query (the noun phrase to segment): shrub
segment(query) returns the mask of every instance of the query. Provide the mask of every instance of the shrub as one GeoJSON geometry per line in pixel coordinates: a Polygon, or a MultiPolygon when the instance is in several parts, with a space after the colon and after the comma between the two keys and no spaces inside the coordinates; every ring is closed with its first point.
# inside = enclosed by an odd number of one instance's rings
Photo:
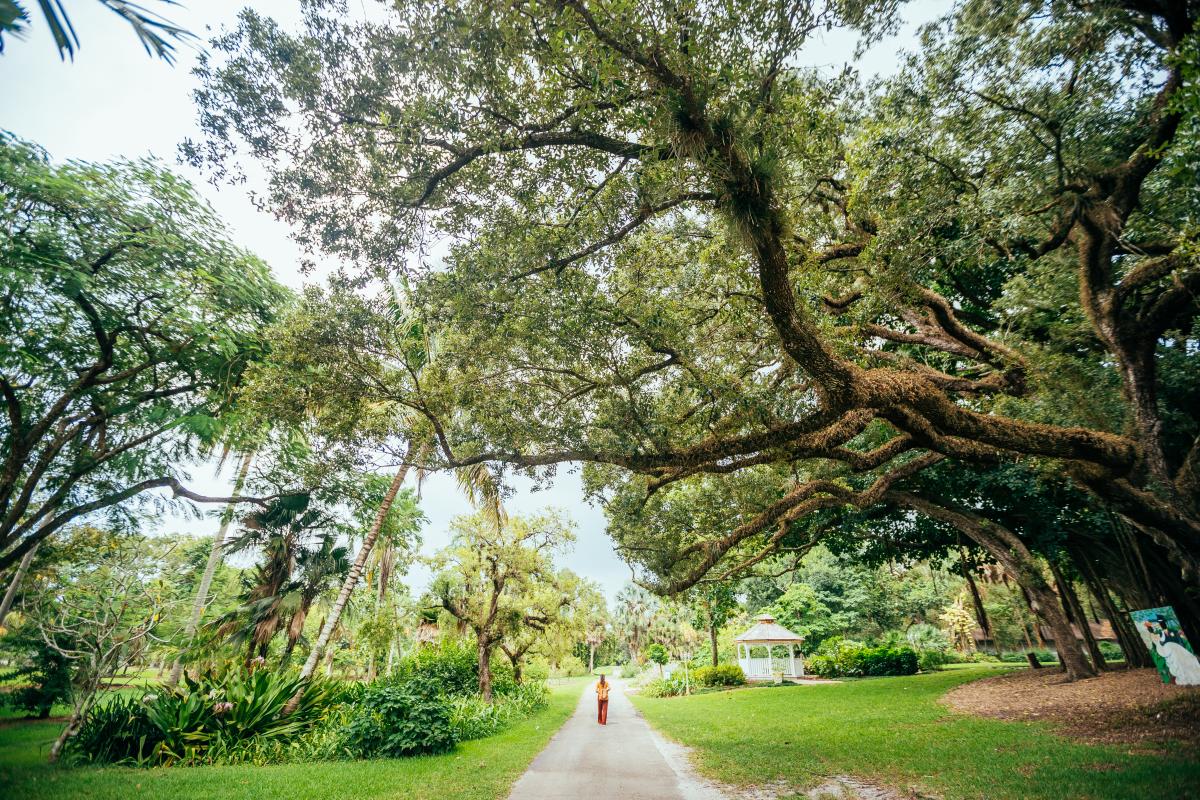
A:
{"type": "Polygon", "coordinates": [[[68,763],[77,764],[92,763],[101,764],[134,762],[144,764],[157,757],[158,747],[163,738],[159,728],[151,722],[146,706],[138,699],[118,695],[105,703],[95,706],[87,716],[74,737],[67,740],[64,750],[64,758],[68,763]]]}
{"type": "Polygon", "coordinates": [[[685,686],[682,676],[667,678],[659,678],[649,681],[642,687],[641,692],[644,696],[656,698],[678,696],[684,694],[685,686]]]}
{"type": "Polygon", "coordinates": [[[946,652],[937,650],[921,650],[918,654],[918,666],[921,671],[932,671],[937,669],[949,662],[950,658],[946,652]]]}
{"type": "Polygon", "coordinates": [[[808,672],[824,677],[847,677],[901,675],[915,674],[918,668],[918,655],[911,647],[867,647],[852,641],[831,638],[822,644],[815,655],[807,659],[808,672]]]}
{"type": "MultiPolygon", "coordinates": [[[[1000,662],[1013,663],[1025,663],[1027,660],[1026,651],[1020,651],[1018,652],[1008,652],[1002,653],[999,657],[1000,662]]],[[[1059,660],[1056,651],[1048,649],[1035,649],[1034,651],[1040,663],[1055,663],[1059,660]]]]}
{"type": "Polygon", "coordinates": [[[539,682],[547,680],[550,676],[550,667],[547,661],[539,658],[531,660],[524,665],[523,674],[526,681],[539,682]]]}
{"type": "Polygon", "coordinates": [[[301,686],[299,675],[275,673],[265,669],[250,673],[238,670],[222,676],[208,673],[195,680],[185,676],[182,686],[172,689],[163,688],[147,704],[148,719],[159,729],[162,738],[157,755],[158,762],[191,764],[261,762],[268,760],[263,747],[276,748],[296,739],[322,717],[332,704],[333,690],[329,684],[318,680],[308,681],[295,712],[282,716],[282,709],[301,686]]]}
{"type": "Polygon", "coordinates": [[[483,738],[496,734],[518,720],[547,705],[549,693],[544,684],[528,682],[520,685],[507,695],[497,697],[493,703],[488,703],[478,695],[456,698],[451,701],[451,725],[459,742],[483,738]]]}
{"type": "Polygon", "coordinates": [[[452,696],[464,696],[478,692],[478,656],[474,643],[464,639],[444,639],[437,645],[420,647],[411,655],[399,660],[393,675],[387,681],[391,683],[404,683],[419,676],[433,682],[446,694],[452,696]]]}
{"type": "Polygon", "coordinates": [[[579,658],[573,655],[568,655],[560,660],[558,668],[554,671],[554,677],[577,677],[587,675],[588,673],[587,665],[579,658]]]}
{"type": "Polygon", "coordinates": [[[263,763],[285,759],[285,749],[323,719],[331,706],[332,687],[323,681],[309,681],[296,710],[285,718],[280,711],[301,685],[298,677],[261,670],[252,674],[238,671],[220,677],[210,673],[195,680],[185,676],[182,685],[173,689],[161,687],[142,701],[118,697],[91,710],[77,735],[68,740],[68,754],[73,762],[105,763],[132,762],[145,765],[236,763],[263,763]]]}
{"type": "Polygon", "coordinates": [[[25,625],[8,635],[5,646],[27,657],[26,663],[0,676],[0,681],[20,684],[18,688],[0,697],[0,702],[18,711],[23,711],[42,719],[48,718],[54,705],[58,703],[68,703],[72,700],[71,663],[67,658],[46,644],[33,625],[25,625]]]}
{"type": "Polygon", "coordinates": [[[451,717],[451,704],[437,683],[423,675],[403,683],[387,682],[373,684],[364,693],[362,698],[351,710],[348,723],[343,730],[342,749],[351,756],[360,758],[397,757],[444,752],[453,748],[457,744],[451,717]]]}
{"type": "MultiPolygon", "coordinates": [[[[383,680],[390,683],[402,684],[417,677],[433,681],[448,697],[466,697],[478,692],[478,654],[474,641],[465,639],[445,639],[436,645],[421,647],[412,654],[400,660],[392,674],[383,680]]],[[[494,658],[491,666],[493,691],[497,694],[506,694],[512,691],[516,685],[511,664],[494,658]]]]}
{"type": "Polygon", "coordinates": [[[733,664],[720,664],[722,665],[701,667],[692,671],[691,678],[699,686],[734,686],[746,684],[746,679],[744,673],[740,666],[733,664]]]}

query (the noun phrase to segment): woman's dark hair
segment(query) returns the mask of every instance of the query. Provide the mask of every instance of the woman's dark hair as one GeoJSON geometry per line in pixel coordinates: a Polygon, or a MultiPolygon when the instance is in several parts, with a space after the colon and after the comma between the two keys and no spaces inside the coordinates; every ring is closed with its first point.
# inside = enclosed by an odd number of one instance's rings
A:
{"type": "Polygon", "coordinates": [[[600,673],[600,683],[603,684],[607,682],[606,677],[604,673],[600,673]]]}

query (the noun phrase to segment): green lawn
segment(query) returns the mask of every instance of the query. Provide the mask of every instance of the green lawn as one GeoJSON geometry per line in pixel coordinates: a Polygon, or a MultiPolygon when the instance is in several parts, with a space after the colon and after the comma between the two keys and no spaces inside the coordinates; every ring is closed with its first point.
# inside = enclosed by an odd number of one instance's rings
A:
{"type": "Polygon", "coordinates": [[[45,763],[45,750],[59,729],[57,723],[20,723],[0,726],[0,796],[23,800],[78,798],[124,800],[142,797],[177,800],[261,800],[283,796],[291,800],[365,800],[383,798],[494,800],[505,796],[513,783],[573,711],[586,681],[578,679],[552,689],[549,707],[492,738],[461,744],[452,754],[408,759],[257,766],[138,769],[134,768],[54,768],[45,763]]]}
{"type": "Polygon", "coordinates": [[[1119,799],[1196,797],[1200,791],[1200,764],[1176,752],[1168,756],[1134,755],[1123,748],[1078,744],[1053,734],[1045,724],[1005,722],[955,714],[936,703],[941,694],[961,683],[994,673],[987,669],[966,669],[902,678],[869,679],[825,686],[796,686],[744,689],[680,698],[654,699],[634,696],[635,703],[652,724],[673,739],[695,748],[698,768],[718,780],[741,785],[784,779],[800,789],[820,785],[826,776],[847,775],[900,789],[945,798],[1119,799]]]}

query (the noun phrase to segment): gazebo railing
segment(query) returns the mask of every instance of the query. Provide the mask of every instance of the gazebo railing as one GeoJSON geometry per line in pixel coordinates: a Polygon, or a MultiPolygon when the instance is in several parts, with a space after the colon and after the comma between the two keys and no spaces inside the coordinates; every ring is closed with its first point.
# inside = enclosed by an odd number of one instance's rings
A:
{"type": "Polygon", "coordinates": [[[803,677],[803,663],[801,657],[797,656],[793,662],[785,657],[780,658],[754,657],[739,659],[739,663],[747,679],[767,679],[772,678],[775,672],[780,672],[786,677],[803,677]],[[792,667],[794,662],[794,672],[792,667]]]}

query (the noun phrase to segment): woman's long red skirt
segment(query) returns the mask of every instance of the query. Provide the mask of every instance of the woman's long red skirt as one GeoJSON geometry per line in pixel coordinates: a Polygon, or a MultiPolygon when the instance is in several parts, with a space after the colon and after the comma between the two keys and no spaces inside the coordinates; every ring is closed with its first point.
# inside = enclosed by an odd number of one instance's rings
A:
{"type": "Polygon", "coordinates": [[[608,699],[598,699],[598,723],[606,726],[608,705],[608,699]]]}

